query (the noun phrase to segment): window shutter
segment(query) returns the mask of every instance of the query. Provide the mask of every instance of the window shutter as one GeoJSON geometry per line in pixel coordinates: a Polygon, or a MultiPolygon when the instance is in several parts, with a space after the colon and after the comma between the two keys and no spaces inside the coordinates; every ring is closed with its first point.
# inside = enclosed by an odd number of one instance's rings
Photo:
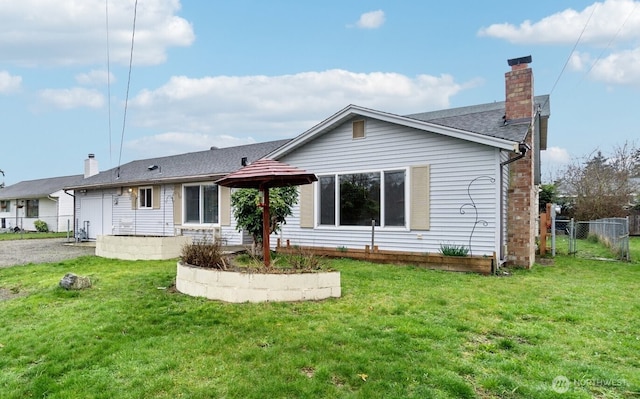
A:
{"type": "Polygon", "coordinates": [[[313,184],[300,185],[299,195],[300,213],[300,228],[314,228],[314,193],[313,184]]]}
{"type": "Polygon", "coordinates": [[[174,225],[182,225],[182,186],[179,184],[174,185],[173,200],[173,219],[174,225]]]}
{"type": "Polygon", "coordinates": [[[152,205],[153,209],[160,209],[161,205],[161,186],[153,186],[152,189],[152,205]]]}
{"type": "Polygon", "coordinates": [[[415,230],[430,230],[430,165],[424,165],[422,166],[415,166],[411,168],[411,206],[410,229],[415,230]]]}
{"type": "Polygon", "coordinates": [[[131,209],[134,210],[138,208],[138,189],[136,188],[132,188],[132,190],[130,194],[131,204],[131,209]]]}
{"type": "Polygon", "coordinates": [[[220,193],[220,222],[221,226],[230,226],[231,222],[231,188],[223,186],[218,186],[220,193]]]}

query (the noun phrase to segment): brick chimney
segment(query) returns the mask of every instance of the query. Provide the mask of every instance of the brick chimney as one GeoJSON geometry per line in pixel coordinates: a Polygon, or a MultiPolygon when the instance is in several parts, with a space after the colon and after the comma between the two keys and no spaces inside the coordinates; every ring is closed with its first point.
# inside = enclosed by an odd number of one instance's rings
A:
{"type": "Polygon", "coordinates": [[[518,120],[526,118],[531,119],[533,116],[534,99],[533,101],[533,76],[532,71],[527,65],[532,62],[532,56],[507,60],[512,69],[505,74],[506,101],[505,108],[505,118],[507,122],[518,120]]]}
{"type": "Polygon", "coordinates": [[[535,131],[533,127],[534,106],[533,77],[532,70],[527,66],[532,60],[530,56],[507,60],[511,70],[505,74],[506,97],[505,106],[505,124],[524,124],[530,127],[524,142],[528,145],[531,150],[527,151],[523,157],[509,164],[510,177],[508,190],[507,221],[507,262],[511,265],[530,268],[535,261],[535,239],[537,235],[536,226],[538,207],[538,189],[534,182],[534,169],[535,161],[534,140],[533,135],[535,131]]]}
{"type": "Polygon", "coordinates": [[[95,159],[95,155],[91,153],[87,155],[89,156],[88,157],[84,162],[84,178],[86,178],[90,177],[99,173],[98,165],[98,161],[95,159]]]}

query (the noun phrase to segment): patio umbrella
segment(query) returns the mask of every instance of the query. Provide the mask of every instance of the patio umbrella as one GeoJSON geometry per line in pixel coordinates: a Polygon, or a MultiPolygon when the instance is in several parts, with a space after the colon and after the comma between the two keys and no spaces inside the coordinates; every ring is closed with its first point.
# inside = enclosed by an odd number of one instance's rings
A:
{"type": "Polygon", "coordinates": [[[270,267],[270,244],[269,240],[270,232],[269,199],[269,188],[276,187],[294,186],[308,184],[318,180],[314,174],[281,162],[268,159],[261,159],[230,174],[216,181],[218,185],[237,188],[258,188],[263,194],[263,203],[260,205],[263,209],[263,253],[264,263],[266,267],[270,267]]]}

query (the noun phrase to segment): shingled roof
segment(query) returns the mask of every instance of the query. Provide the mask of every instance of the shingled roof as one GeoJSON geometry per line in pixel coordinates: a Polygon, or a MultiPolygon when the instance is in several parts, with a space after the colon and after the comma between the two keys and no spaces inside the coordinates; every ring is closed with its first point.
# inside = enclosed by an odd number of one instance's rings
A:
{"type": "MultiPolygon", "coordinates": [[[[523,141],[527,133],[530,121],[526,120],[516,121],[511,123],[505,124],[503,118],[505,114],[505,101],[470,106],[454,108],[436,111],[407,115],[407,117],[439,125],[463,130],[497,138],[518,142],[523,141]]],[[[549,95],[541,95],[534,98],[534,108],[539,109],[542,117],[548,117],[550,112],[549,95]]]]}
{"type": "Polygon", "coordinates": [[[102,187],[117,187],[125,185],[166,183],[174,181],[178,182],[214,180],[239,169],[243,158],[249,163],[257,160],[263,157],[268,153],[287,143],[290,140],[279,140],[269,142],[222,148],[213,147],[209,150],[162,157],[137,160],[99,173],[67,187],[71,189],[84,189],[102,187]]]}
{"type": "Polygon", "coordinates": [[[10,186],[0,189],[0,200],[23,199],[33,199],[45,197],[72,185],[76,184],[83,180],[83,175],[74,175],[72,176],[67,176],[50,178],[33,180],[19,182],[10,186]]]}

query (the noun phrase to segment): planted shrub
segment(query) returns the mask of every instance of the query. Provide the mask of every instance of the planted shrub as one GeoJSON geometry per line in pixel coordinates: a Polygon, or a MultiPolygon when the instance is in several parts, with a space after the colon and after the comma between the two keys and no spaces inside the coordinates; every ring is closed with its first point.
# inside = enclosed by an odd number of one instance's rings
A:
{"type": "Polygon", "coordinates": [[[36,220],[35,222],[34,220],[34,225],[37,231],[40,232],[49,232],[47,223],[42,220],[36,220]]]}
{"type": "Polygon", "coordinates": [[[183,245],[181,253],[181,259],[183,263],[201,267],[223,270],[227,270],[229,262],[228,261],[223,253],[222,246],[222,241],[210,239],[206,238],[198,240],[194,240],[192,244],[183,245]]]}
{"type": "Polygon", "coordinates": [[[449,256],[456,256],[463,257],[467,256],[469,252],[468,248],[462,245],[450,244],[440,244],[440,251],[442,255],[449,256]]]}

